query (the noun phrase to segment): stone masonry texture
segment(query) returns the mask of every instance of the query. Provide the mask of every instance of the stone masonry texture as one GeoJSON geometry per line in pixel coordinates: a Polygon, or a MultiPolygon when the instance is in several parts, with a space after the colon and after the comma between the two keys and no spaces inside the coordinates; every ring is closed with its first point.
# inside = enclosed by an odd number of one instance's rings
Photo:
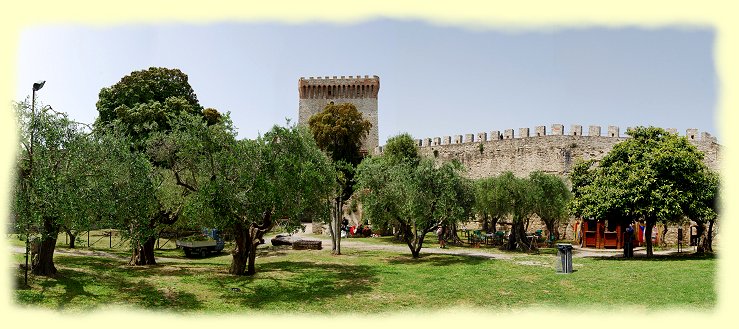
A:
{"type": "MultiPolygon", "coordinates": [[[[595,128],[588,129],[597,135],[587,136],[560,133],[555,124],[552,135],[523,137],[515,137],[504,139],[492,139],[475,143],[453,144],[419,148],[420,153],[427,157],[435,157],[436,161],[441,162],[459,160],[466,168],[466,176],[473,179],[494,176],[509,170],[519,177],[526,177],[530,172],[538,170],[562,177],[569,184],[568,176],[576,159],[592,159],[599,160],[609,152],[615,144],[625,140],[630,137],[610,137],[611,135],[618,136],[619,127],[610,126],[608,136],[599,136],[595,128]]],[[[710,134],[700,134],[694,129],[686,131],[689,142],[704,154],[704,161],[711,170],[719,171],[721,159],[721,147],[710,134]]],[[[669,245],[674,246],[677,240],[677,227],[671,224],[668,228],[665,240],[669,245]]],[[[576,220],[573,218],[569,221],[565,221],[559,229],[566,239],[572,239],[572,225],[576,220]]],[[[540,220],[532,218],[530,230],[545,229],[540,220]]],[[[684,225],[684,244],[687,244],[688,227],[684,225]]],[[[514,129],[505,129],[509,136],[514,129]]],[[[717,234],[714,238],[716,244],[719,240],[717,234]]],[[[470,223],[470,229],[478,224],[470,223]]],[[[576,128],[582,126],[572,125],[576,128]]],[[[658,232],[662,232],[661,226],[658,232]]]]}
{"type": "Polygon", "coordinates": [[[346,103],[352,103],[372,125],[369,133],[363,142],[362,149],[370,153],[379,145],[378,122],[378,105],[379,77],[375,76],[371,77],[350,76],[315,78],[300,78],[298,83],[299,95],[299,124],[307,124],[310,117],[319,112],[331,101],[335,104],[346,103]]]}

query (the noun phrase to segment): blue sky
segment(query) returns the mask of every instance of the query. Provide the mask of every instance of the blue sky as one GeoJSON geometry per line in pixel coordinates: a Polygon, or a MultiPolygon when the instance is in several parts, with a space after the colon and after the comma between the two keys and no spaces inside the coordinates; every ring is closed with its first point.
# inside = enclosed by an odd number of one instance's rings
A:
{"type": "Polygon", "coordinates": [[[44,79],[48,84],[38,93],[38,101],[66,112],[79,121],[92,123],[97,115],[95,104],[99,90],[115,83],[130,72],[154,66],[178,68],[187,74],[202,105],[230,113],[241,138],[252,138],[289,118],[297,120],[298,98],[297,86],[300,76],[379,75],[381,84],[378,103],[380,143],[402,131],[419,138],[509,129],[542,125],[564,124],[567,132],[571,124],[602,126],[604,135],[608,125],[620,126],[623,134],[627,126],[650,125],[678,129],[681,135],[690,127],[721,137],[716,124],[718,87],[713,55],[715,31],[705,27],[670,26],[658,28],[627,27],[623,28],[588,27],[516,30],[479,29],[436,25],[419,20],[409,21],[378,19],[350,25],[330,23],[290,24],[264,22],[254,23],[123,25],[100,27],[76,25],[54,25],[29,28],[21,34],[18,55],[16,100],[26,98],[34,81],[44,79]]]}

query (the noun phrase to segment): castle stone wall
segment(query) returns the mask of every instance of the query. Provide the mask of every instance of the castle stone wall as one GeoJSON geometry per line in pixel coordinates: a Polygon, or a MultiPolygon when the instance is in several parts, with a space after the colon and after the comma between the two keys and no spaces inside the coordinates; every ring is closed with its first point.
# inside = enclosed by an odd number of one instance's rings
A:
{"type": "MultiPolygon", "coordinates": [[[[619,127],[608,126],[608,136],[601,135],[601,126],[589,126],[589,136],[582,135],[582,125],[571,125],[569,132],[565,133],[561,124],[553,124],[551,135],[545,135],[546,130],[542,125],[535,128],[537,135],[528,136],[528,128],[521,128],[518,132],[529,137],[514,136],[514,129],[505,129],[501,137],[498,131],[492,131],[490,137],[486,139],[481,136],[475,141],[474,134],[456,135],[453,143],[432,144],[430,137],[419,149],[420,153],[429,157],[436,155],[437,161],[459,160],[467,169],[467,177],[478,178],[498,175],[508,170],[519,176],[527,176],[530,172],[538,170],[564,177],[569,174],[576,159],[588,160],[592,159],[599,160],[609,152],[615,144],[630,137],[619,136],[619,127]]],[[[720,159],[720,146],[716,143],[716,139],[707,133],[699,134],[698,129],[687,129],[686,134],[689,141],[705,154],[704,162],[713,170],[718,171],[720,159]]],[[[442,141],[448,141],[450,137],[446,136],[442,141]]]]}
{"type": "MultiPolygon", "coordinates": [[[[494,176],[509,170],[519,177],[526,177],[533,171],[539,170],[562,177],[566,179],[577,158],[600,160],[612,149],[614,145],[629,138],[625,136],[619,136],[619,127],[608,126],[608,135],[602,136],[600,126],[590,126],[588,130],[589,136],[582,136],[582,126],[573,124],[566,134],[561,124],[554,124],[551,135],[545,135],[545,129],[542,125],[535,128],[538,136],[522,137],[527,130],[519,129],[522,136],[513,136],[514,129],[505,129],[502,137],[497,131],[493,131],[492,136],[486,141],[479,139],[478,141],[419,148],[419,152],[425,157],[435,157],[436,152],[436,160],[442,162],[458,160],[467,168],[466,176],[473,179],[494,176]]],[[[690,143],[704,154],[704,161],[711,170],[718,171],[721,162],[720,147],[715,138],[706,132],[699,133],[697,129],[687,129],[685,135],[690,143]]],[[[564,239],[574,239],[572,226],[576,219],[572,218],[559,226],[564,239]]],[[[677,226],[669,225],[665,239],[667,246],[675,247],[677,241],[677,226]]],[[[534,216],[530,222],[529,232],[539,229],[545,230],[543,223],[534,216]]],[[[684,225],[684,247],[688,244],[689,226],[684,225]]],[[[714,246],[718,241],[717,229],[714,233],[714,246]]],[[[504,226],[497,229],[509,230],[511,227],[504,226]]],[[[661,226],[654,229],[661,234],[662,230],[661,226]]],[[[469,228],[480,224],[472,222],[469,228]]],[[[674,128],[666,130],[677,132],[674,128]]]]}

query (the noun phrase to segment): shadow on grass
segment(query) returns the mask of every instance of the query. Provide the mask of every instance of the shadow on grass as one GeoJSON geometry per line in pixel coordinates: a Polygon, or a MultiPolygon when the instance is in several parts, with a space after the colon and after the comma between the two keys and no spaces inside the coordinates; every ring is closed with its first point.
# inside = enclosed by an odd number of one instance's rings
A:
{"type": "Polygon", "coordinates": [[[112,275],[123,276],[130,278],[144,278],[154,276],[176,276],[178,277],[195,275],[202,271],[213,272],[223,271],[224,264],[212,262],[191,262],[187,259],[175,262],[159,262],[155,265],[132,266],[128,265],[127,261],[98,257],[68,257],[59,261],[59,263],[72,268],[88,268],[102,274],[108,273],[112,275]]]}
{"type": "Polygon", "coordinates": [[[124,300],[147,309],[186,310],[199,310],[202,306],[195,295],[187,292],[173,291],[166,289],[160,289],[142,280],[131,279],[130,271],[120,271],[121,261],[101,258],[79,257],[60,258],[57,262],[58,273],[52,277],[35,277],[34,281],[41,287],[40,291],[26,290],[16,295],[16,301],[25,305],[40,305],[54,308],[58,310],[77,309],[90,310],[107,302],[124,300]],[[75,267],[80,269],[71,269],[67,267],[75,267]]]}
{"type": "Polygon", "coordinates": [[[359,294],[371,292],[378,281],[374,269],[368,266],[360,265],[320,264],[307,261],[300,262],[290,261],[282,261],[262,264],[258,266],[256,275],[251,277],[243,277],[231,276],[220,279],[217,283],[223,292],[220,297],[224,301],[235,303],[255,309],[272,309],[276,311],[284,304],[293,304],[330,303],[333,299],[353,294],[359,294]]]}
{"type": "Polygon", "coordinates": [[[667,255],[654,255],[648,258],[646,254],[636,254],[631,258],[624,258],[623,255],[619,255],[608,257],[609,256],[588,257],[595,260],[622,261],[676,261],[699,260],[708,260],[717,258],[717,255],[708,253],[704,254],[686,253],[675,253],[667,255]]]}
{"type": "Polygon", "coordinates": [[[402,264],[405,265],[426,265],[424,264],[435,266],[447,266],[460,264],[473,265],[479,264],[483,262],[490,261],[490,258],[468,255],[431,254],[425,254],[421,253],[418,258],[414,259],[410,254],[406,255],[392,257],[387,260],[387,264],[396,265],[402,264]]]}

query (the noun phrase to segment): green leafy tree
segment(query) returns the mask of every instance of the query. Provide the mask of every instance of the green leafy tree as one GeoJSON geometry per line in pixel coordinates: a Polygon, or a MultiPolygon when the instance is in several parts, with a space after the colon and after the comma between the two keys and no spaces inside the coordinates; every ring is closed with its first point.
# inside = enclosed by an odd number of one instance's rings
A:
{"type": "Polygon", "coordinates": [[[98,218],[96,211],[101,204],[98,190],[101,186],[99,180],[108,174],[107,162],[102,153],[108,149],[99,145],[92,135],[84,126],[69,119],[66,114],[55,111],[48,106],[34,112],[26,102],[16,104],[16,111],[19,122],[21,142],[17,162],[17,174],[14,189],[13,212],[15,216],[16,231],[27,235],[36,235],[39,240],[38,253],[32,261],[32,270],[35,275],[52,275],[56,273],[53,258],[57,237],[63,227],[81,229],[89,228],[98,218]]]}
{"type": "Polygon", "coordinates": [[[506,193],[496,177],[492,176],[475,180],[474,184],[475,188],[475,210],[483,222],[483,228],[486,232],[495,231],[497,222],[507,214],[507,209],[502,202],[504,198],[503,194],[506,193]]]}
{"type": "MultiPolygon", "coordinates": [[[[708,170],[702,160],[704,156],[687,139],[654,127],[639,127],[626,131],[632,138],[617,144],[596,166],[581,163],[572,177],[575,199],[572,206],[572,212],[586,217],[601,218],[620,221],[622,225],[634,219],[643,219],[646,225],[645,236],[651,236],[654,225],[659,221],[666,223],[679,222],[685,216],[700,216],[698,209],[707,209],[706,202],[699,202],[704,191],[708,170]]],[[[653,256],[653,251],[651,239],[646,239],[647,256],[653,256]]]]}
{"type": "Polygon", "coordinates": [[[117,83],[112,86],[101,89],[96,107],[99,113],[96,123],[99,126],[105,126],[116,120],[120,120],[130,136],[134,136],[135,143],[142,144],[151,132],[169,130],[169,119],[183,112],[193,114],[200,114],[202,109],[193,90],[188,81],[188,76],[179,70],[157,67],[152,67],[146,70],[135,71],[124,77],[117,83]]]}
{"type": "Polygon", "coordinates": [[[526,178],[518,178],[510,172],[505,172],[496,178],[502,192],[497,196],[501,197],[498,201],[502,208],[512,219],[512,226],[509,240],[508,249],[512,250],[516,249],[525,251],[536,247],[527,239],[526,232],[530,218],[535,212],[535,203],[533,186],[530,180],[526,178]]]}
{"type": "Polygon", "coordinates": [[[173,157],[176,183],[191,192],[191,198],[185,203],[184,216],[211,226],[231,231],[235,237],[235,248],[232,253],[233,258],[229,272],[236,275],[255,274],[256,247],[264,242],[263,236],[278,225],[287,231],[293,231],[300,227],[300,219],[306,211],[327,213],[328,209],[324,208],[333,188],[334,176],[330,161],[316,145],[309,132],[302,127],[274,127],[266,134],[254,140],[236,140],[227,115],[222,118],[222,123],[208,126],[206,122],[196,117],[183,116],[173,125],[179,128],[172,133],[162,136],[162,143],[171,146],[173,157]]]}
{"type": "Polygon", "coordinates": [[[561,221],[567,219],[569,215],[568,208],[571,197],[571,192],[563,180],[556,176],[539,171],[535,171],[529,174],[529,179],[532,185],[532,191],[534,200],[534,211],[544,223],[550,235],[559,240],[559,233],[558,229],[561,221]]]}
{"type": "Polygon", "coordinates": [[[372,125],[368,120],[364,119],[362,113],[356,109],[354,105],[350,103],[335,104],[331,102],[320,112],[310,117],[308,122],[310,129],[319,148],[327,152],[333,161],[344,161],[355,166],[361,162],[362,156],[360,152],[362,144],[362,140],[367,136],[372,125]]]}
{"type": "MultiPolygon", "coordinates": [[[[153,67],[146,70],[135,71],[124,77],[117,83],[100,91],[97,106],[99,114],[94,126],[99,130],[111,130],[114,125],[123,135],[130,137],[131,152],[142,152],[147,155],[169,152],[164,145],[151,142],[152,137],[173,132],[171,123],[181,116],[196,116],[211,125],[219,122],[221,115],[214,109],[203,109],[188,81],[187,75],[177,69],[153,67]]],[[[149,157],[152,162],[150,173],[145,176],[152,180],[152,185],[157,187],[154,194],[148,194],[158,206],[158,210],[152,213],[150,217],[142,220],[136,225],[130,225],[128,229],[139,231],[127,233],[133,238],[131,265],[144,265],[155,264],[154,249],[157,232],[161,226],[174,224],[178,220],[183,201],[172,197],[175,180],[172,176],[178,174],[178,169],[170,167],[173,162],[157,161],[149,157]],[[137,238],[149,235],[145,240],[137,238]]]]}
{"type": "Polygon", "coordinates": [[[351,103],[335,104],[331,102],[320,112],[310,117],[308,123],[312,134],[319,148],[328,154],[334,162],[336,173],[337,188],[331,213],[331,220],[329,226],[332,238],[332,252],[340,255],[340,225],[343,215],[343,209],[345,202],[353,195],[354,175],[355,168],[362,160],[361,151],[362,141],[367,135],[372,125],[368,120],[364,119],[362,113],[351,103]]]}
{"type": "Polygon", "coordinates": [[[389,159],[390,163],[396,163],[405,161],[411,164],[417,164],[421,158],[415,141],[409,133],[403,133],[389,138],[383,150],[383,156],[389,159]]]}
{"type": "MultiPolygon", "coordinates": [[[[411,135],[407,133],[403,133],[398,135],[390,137],[383,149],[382,156],[392,165],[405,162],[415,166],[421,159],[416,143],[411,135]]],[[[390,221],[386,221],[384,222],[373,222],[373,227],[376,227],[386,232],[395,232],[395,239],[402,239],[400,230],[394,222],[390,221]]],[[[454,225],[451,229],[454,230],[454,225]]]]}
{"type": "Polygon", "coordinates": [[[714,224],[718,218],[719,210],[719,199],[720,187],[719,183],[720,179],[718,173],[708,170],[698,181],[700,193],[694,196],[689,202],[686,208],[685,215],[695,221],[697,225],[697,233],[699,237],[699,242],[697,248],[697,253],[713,252],[712,246],[713,230],[714,224]]]}
{"type": "MultiPolygon", "coordinates": [[[[450,226],[457,222],[467,220],[471,215],[474,198],[472,184],[461,176],[462,168],[459,163],[453,162],[437,165],[432,159],[404,158],[392,153],[366,159],[357,168],[357,182],[366,216],[370,218],[373,224],[382,227],[397,227],[410,250],[413,258],[418,258],[426,235],[440,225],[450,226]]],[[[389,139],[388,144],[401,143],[409,136],[400,136],[389,139]]]]}

